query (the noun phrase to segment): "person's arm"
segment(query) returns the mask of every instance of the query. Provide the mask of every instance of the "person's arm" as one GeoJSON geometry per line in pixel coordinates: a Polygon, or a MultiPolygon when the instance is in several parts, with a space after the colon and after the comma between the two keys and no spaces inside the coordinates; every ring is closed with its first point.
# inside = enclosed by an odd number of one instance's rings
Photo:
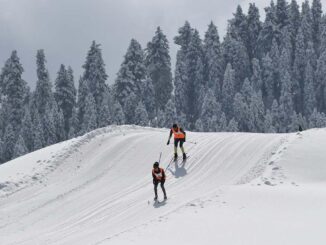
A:
{"type": "Polygon", "coordinates": [[[152,172],[153,182],[154,180],[155,182],[156,178],[153,171],[152,172]]]}
{"type": "Polygon", "coordinates": [[[168,146],[170,144],[170,140],[172,136],[173,132],[171,128],[170,132],[167,144],[168,146]]]}

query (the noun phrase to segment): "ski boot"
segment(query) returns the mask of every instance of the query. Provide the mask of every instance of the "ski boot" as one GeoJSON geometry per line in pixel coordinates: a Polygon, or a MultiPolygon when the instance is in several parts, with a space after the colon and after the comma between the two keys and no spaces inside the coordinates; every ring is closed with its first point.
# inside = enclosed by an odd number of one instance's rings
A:
{"type": "Polygon", "coordinates": [[[174,155],[174,160],[176,161],[178,158],[178,154],[176,152],[174,155]]]}
{"type": "Polygon", "coordinates": [[[183,153],[183,160],[186,160],[187,158],[186,153],[183,153]]]}

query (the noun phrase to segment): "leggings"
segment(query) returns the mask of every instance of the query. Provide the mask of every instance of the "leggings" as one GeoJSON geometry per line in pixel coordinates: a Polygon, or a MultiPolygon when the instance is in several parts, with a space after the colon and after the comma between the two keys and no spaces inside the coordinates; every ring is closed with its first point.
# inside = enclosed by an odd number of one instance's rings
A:
{"type": "Polygon", "coordinates": [[[157,189],[159,182],[160,184],[165,198],[166,196],[166,192],[164,186],[165,181],[159,181],[161,182],[157,181],[153,180],[155,181],[153,181],[154,187],[155,196],[157,197],[157,189]]]}

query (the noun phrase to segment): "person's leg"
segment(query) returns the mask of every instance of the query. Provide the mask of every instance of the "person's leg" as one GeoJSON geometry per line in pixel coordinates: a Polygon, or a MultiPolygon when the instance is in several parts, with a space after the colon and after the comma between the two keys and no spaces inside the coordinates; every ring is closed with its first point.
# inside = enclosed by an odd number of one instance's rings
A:
{"type": "Polygon", "coordinates": [[[178,157],[177,150],[178,145],[179,141],[180,140],[176,139],[174,141],[174,157],[177,158],[178,157]]]}
{"type": "Polygon", "coordinates": [[[158,195],[157,192],[158,182],[157,181],[153,181],[154,187],[155,198],[153,199],[157,199],[158,195]]]}
{"type": "Polygon", "coordinates": [[[164,195],[165,200],[167,198],[166,191],[164,185],[165,181],[162,181],[161,183],[161,187],[164,195]]]}
{"type": "Polygon", "coordinates": [[[180,140],[180,147],[183,154],[185,154],[185,151],[183,145],[184,141],[182,140],[180,140]]]}

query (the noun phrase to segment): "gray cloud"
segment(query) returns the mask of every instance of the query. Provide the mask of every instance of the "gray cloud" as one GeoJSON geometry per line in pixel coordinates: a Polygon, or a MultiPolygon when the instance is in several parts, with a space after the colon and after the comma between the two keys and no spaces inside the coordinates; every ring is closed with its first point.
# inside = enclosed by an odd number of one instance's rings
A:
{"type": "MultiPolygon", "coordinates": [[[[32,87],[36,84],[35,57],[37,49],[44,48],[52,81],[54,80],[60,64],[71,65],[75,72],[75,78],[82,74],[82,66],[92,39],[102,44],[103,54],[109,76],[109,83],[113,82],[131,38],[135,38],[145,47],[146,43],[151,39],[157,26],[161,26],[170,41],[172,61],[173,63],[177,48],[173,43],[173,38],[177,33],[178,28],[187,20],[204,35],[208,24],[211,20],[218,24],[220,35],[224,35],[228,19],[230,19],[238,4],[242,5],[245,10],[250,2],[247,0],[121,0],[0,0],[0,66],[8,57],[13,49],[17,49],[25,70],[24,77],[32,87]]],[[[255,0],[256,4],[261,8],[261,13],[263,16],[263,8],[271,1],[267,0],[255,0]]]]}

